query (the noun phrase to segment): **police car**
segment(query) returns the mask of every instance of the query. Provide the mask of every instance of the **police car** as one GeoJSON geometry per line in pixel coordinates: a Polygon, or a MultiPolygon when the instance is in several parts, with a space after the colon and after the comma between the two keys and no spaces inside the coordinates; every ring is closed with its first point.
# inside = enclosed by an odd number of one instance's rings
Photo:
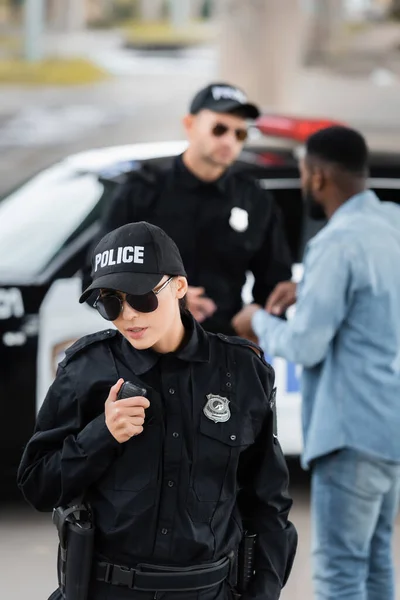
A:
{"type": "MultiPolygon", "coordinates": [[[[57,364],[68,346],[81,336],[104,328],[104,322],[95,310],[77,302],[81,288],[80,269],[85,260],[89,246],[98,229],[101,212],[128,172],[149,161],[158,166],[170,161],[185,149],[187,143],[180,141],[125,146],[93,150],[71,156],[43,171],[0,201],[0,398],[1,402],[0,441],[0,471],[4,481],[13,481],[24,444],[31,435],[36,414],[54,377],[57,364]]],[[[290,139],[290,144],[266,146],[253,138],[243,152],[237,167],[252,172],[273,195],[282,212],[295,266],[293,275],[295,279],[301,278],[301,259],[305,243],[322,226],[304,217],[293,139],[300,143],[314,131],[329,124],[325,122],[306,122],[274,117],[261,117],[258,130],[290,139]]],[[[273,359],[279,393],[277,402],[279,436],[286,455],[298,455],[301,451],[299,368],[281,359],[273,359]]],[[[382,199],[400,202],[400,160],[398,156],[381,154],[372,156],[371,185],[382,199]]],[[[243,292],[244,301],[250,301],[251,276],[243,292]]]]}

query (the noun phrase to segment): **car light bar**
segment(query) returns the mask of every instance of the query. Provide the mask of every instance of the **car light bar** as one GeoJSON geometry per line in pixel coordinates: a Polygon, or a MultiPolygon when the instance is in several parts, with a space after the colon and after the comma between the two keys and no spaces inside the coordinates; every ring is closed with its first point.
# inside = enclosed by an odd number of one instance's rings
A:
{"type": "Polygon", "coordinates": [[[332,120],[324,119],[317,119],[299,118],[276,115],[262,115],[255,123],[256,128],[264,135],[290,139],[302,143],[306,141],[309,136],[322,129],[336,125],[344,125],[344,123],[332,120]]]}

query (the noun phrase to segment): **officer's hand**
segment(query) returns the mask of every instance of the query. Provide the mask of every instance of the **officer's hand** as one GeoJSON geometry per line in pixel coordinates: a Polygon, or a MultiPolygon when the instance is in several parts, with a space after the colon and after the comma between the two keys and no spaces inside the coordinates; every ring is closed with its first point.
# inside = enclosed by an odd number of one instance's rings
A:
{"type": "Polygon", "coordinates": [[[280,316],[292,305],[296,303],[296,296],[297,284],[291,281],[278,283],[267,300],[266,307],[267,312],[273,315],[280,316]]]}
{"type": "Polygon", "coordinates": [[[202,322],[213,315],[217,308],[217,307],[213,300],[205,296],[204,295],[206,290],[202,287],[197,287],[189,286],[186,298],[187,298],[188,307],[193,316],[198,322],[202,322]]]}
{"type": "Polygon", "coordinates": [[[117,396],[120,388],[124,382],[123,378],[119,380],[110,390],[109,395],[105,403],[105,422],[110,432],[119,443],[123,443],[127,441],[132,437],[138,435],[143,432],[143,425],[145,421],[145,410],[151,405],[146,397],[139,396],[126,398],[121,400],[117,400],[117,396]]]}

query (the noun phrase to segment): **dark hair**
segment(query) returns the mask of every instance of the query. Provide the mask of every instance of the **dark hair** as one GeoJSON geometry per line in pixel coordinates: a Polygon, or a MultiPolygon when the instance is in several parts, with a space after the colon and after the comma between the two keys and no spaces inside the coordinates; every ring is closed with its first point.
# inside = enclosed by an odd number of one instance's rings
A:
{"type": "Polygon", "coordinates": [[[365,139],[358,131],[342,126],[333,126],[319,131],[309,137],[306,143],[306,148],[307,156],[311,158],[316,158],[329,163],[334,163],[343,170],[355,175],[366,176],[368,172],[368,148],[365,139]]]}

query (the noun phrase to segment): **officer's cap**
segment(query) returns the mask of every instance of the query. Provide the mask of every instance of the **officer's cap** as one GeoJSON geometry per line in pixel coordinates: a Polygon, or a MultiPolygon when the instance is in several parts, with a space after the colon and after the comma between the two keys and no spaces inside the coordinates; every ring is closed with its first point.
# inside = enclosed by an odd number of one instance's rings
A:
{"type": "Polygon", "coordinates": [[[214,83],[199,91],[193,99],[190,106],[190,114],[196,114],[205,109],[219,113],[227,113],[238,112],[244,116],[244,118],[254,120],[260,116],[260,111],[255,105],[248,102],[246,94],[240,88],[224,83],[214,83]]]}
{"type": "Polygon", "coordinates": [[[181,256],[175,243],[162,229],[146,222],[139,222],[125,225],[109,233],[102,238],[94,250],[92,260],[92,283],[81,295],[79,302],[83,303],[89,296],[93,290],[110,289],[136,295],[146,294],[157,286],[164,275],[177,276],[186,276],[181,256]]]}

